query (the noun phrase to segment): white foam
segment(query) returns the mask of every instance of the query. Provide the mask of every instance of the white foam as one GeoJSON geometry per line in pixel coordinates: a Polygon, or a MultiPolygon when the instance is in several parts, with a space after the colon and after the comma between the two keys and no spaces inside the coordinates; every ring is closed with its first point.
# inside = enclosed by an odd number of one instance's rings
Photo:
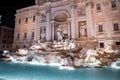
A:
{"type": "Polygon", "coordinates": [[[118,69],[120,69],[119,65],[118,67],[117,64],[119,62],[113,62],[111,65],[111,67],[118,69]]]}
{"type": "Polygon", "coordinates": [[[64,69],[69,70],[74,70],[74,68],[69,66],[60,66],[59,69],[62,70],[64,69]]]}
{"type": "Polygon", "coordinates": [[[59,63],[51,63],[47,65],[54,66],[61,66],[61,64],[59,63]]]}

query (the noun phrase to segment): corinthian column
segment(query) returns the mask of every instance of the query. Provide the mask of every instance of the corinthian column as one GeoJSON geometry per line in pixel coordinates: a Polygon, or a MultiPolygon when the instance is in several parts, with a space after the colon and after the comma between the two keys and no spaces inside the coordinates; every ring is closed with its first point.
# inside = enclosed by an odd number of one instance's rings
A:
{"type": "Polygon", "coordinates": [[[51,10],[50,6],[51,2],[48,2],[44,5],[46,5],[46,40],[49,41],[51,40],[51,30],[50,17],[51,10]]]}
{"type": "Polygon", "coordinates": [[[88,37],[95,37],[94,25],[93,18],[93,2],[89,1],[86,3],[86,8],[87,14],[86,12],[87,16],[87,23],[88,27],[87,25],[87,29],[88,35],[87,33],[88,37]]]}
{"type": "Polygon", "coordinates": [[[52,42],[54,39],[54,33],[55,35],[54,28],[54,21],[51,21],[51,29],[52,27],[51,32],[52,42]]]}
{"type": "Polygon", "coordinates": [[[71,25],[69,21],[68,22],[68,38],[71,39],[71,25]]]}
{"type": "Polygon", "coordinates": [[[38,7],[40,6],[36,6],[36,10],[35,21],[35,31],[34,29],[35,34],[34,41],[40,40],[39,39],[39,33],[40,35],[39,30],[39,17],[40,13],[38,7]]]}
{"type": "Polygon", "coordinates": [[[71,29],[72,39],[75,39],[76,38],[76,34],[75,31],[76,33],[75,28],[76,28],[75,21],[75,5],[73,0],[71,0],[70,4],[71,2],[70,6],[71,10],[70,9],[71,15],[71,29]]]}

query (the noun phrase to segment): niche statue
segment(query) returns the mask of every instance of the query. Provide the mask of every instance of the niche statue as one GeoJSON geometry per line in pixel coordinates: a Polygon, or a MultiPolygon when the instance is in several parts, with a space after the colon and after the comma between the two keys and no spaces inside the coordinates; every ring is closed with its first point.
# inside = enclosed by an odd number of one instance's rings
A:
{"type": "Polygon", "coordinates": [[[62,26],[60,24],[57,29],[57,41],[59,41],[63,40],[63,39],[62,26]]]}
{"type": "Polygon", "coordinates": [[[86,28],[85,23],[81,23],[80,30],[79,30],[81,38],[82,37],[86,37],[87,33],[86,32],[86,28]]]}
{"type": "Polygon", "coordinates": [[[42,29],[41,34],[41,40],[45,40],[45,29],[42,29]]]}

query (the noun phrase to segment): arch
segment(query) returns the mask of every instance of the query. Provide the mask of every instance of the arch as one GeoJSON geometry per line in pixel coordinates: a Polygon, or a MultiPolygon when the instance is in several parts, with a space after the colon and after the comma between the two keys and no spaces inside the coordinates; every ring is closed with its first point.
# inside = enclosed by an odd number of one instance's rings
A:
{"type": "Polygon", "coordinates": [[[64,10],[58,10],[54,12],[52,18],[52,20],[54,20],[56,16],[62,14],[62,12],[65,17],[65,14],[67,18],[70,18],[70,13],[69,15],[68,11],[64,10]]]}

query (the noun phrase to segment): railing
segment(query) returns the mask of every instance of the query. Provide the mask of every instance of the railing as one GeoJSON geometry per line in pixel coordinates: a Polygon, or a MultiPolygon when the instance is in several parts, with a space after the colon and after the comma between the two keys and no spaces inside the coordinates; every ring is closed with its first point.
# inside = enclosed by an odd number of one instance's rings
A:
{"type": "Polygon", "coordinates": [[[105,32],[99,32],[98,30],[97,35],[105,35],[105,32]]]}
{"type": "Polygon", "coordinates": [[[120,30],[115,30],[117,31],[113,31],[114,34],[120,34],[120,30]]]}

